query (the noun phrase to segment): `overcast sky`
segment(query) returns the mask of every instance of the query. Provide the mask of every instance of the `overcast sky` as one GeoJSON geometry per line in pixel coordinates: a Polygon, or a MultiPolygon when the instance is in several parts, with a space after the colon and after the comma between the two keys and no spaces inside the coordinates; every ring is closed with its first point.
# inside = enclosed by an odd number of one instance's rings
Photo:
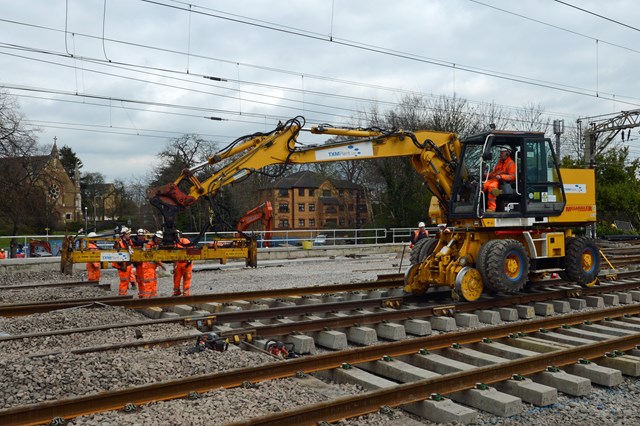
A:
{"type": "MultiPolygon", "coordinates": [[[[84,163],[83,172],[101,172],[109,180],[143,176],[155,166],[155,156],[174,137],[193,132],[222,145],[242,135],[272,129],[278,121],[303,114],[308,124],[354,125],[353,117],[378,101],[381,109],[392,108],[404,93],[417,92],[427,96],[456,95],[473,102],[498,104],[510,109],[540,103],[551,119],[564,119],[567,127],[574,126],[577,118],[640,108],[640,6],[634,0],[519,0],[397,0],[197,1],[191,3],[168,0],[0,0],[0,87],[17,98],[29,124],[40,128],[39,142],[70,146],[84,163]],[[213,81],[202,76],[221,78],[227,81],[213,81]]],[[[316,143],[324,141],[307,134],[301,140],[316,143]]]]}

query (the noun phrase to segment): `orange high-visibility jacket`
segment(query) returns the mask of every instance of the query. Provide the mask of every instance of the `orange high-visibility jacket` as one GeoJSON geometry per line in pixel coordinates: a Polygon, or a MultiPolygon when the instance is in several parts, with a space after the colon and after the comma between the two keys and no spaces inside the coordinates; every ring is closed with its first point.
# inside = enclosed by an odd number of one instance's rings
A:
{"type": "Polygon", "coordinates": [[[507,182],[511,182],[515,180],[516,168],[515,162],[508,156],[505,161],[499,160],[490,176],[489,177],[501,180],[507,182]]]}

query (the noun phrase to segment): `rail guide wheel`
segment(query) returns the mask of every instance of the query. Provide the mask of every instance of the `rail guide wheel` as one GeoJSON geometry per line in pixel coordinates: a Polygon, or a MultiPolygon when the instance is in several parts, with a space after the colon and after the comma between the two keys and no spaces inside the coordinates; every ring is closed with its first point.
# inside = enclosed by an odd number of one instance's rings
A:
{"type": "Polygon", "coordinates": [[[455,288],[456,292],[460,295],[467,301],[472,302],[478,300],[482,294],[484,287],[482,277],[479,271],[475,268],[467,266],[459,271],[456,277],[455,288]]]}

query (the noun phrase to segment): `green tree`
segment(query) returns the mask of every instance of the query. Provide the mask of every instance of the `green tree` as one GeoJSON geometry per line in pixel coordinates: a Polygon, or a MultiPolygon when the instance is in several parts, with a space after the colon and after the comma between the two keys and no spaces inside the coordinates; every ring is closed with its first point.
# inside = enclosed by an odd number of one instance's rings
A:
{"type": "Polygon", "coordinates": [[[72,180],[75,178],[76,166],[79,171],[83,166],[83,163],[77,156],[75,152],[68,146],[65,145],[58,150],[60,160],[66,172],[72,180]]]}
{"type": "Polygon", "coordinates": [[[622,146],[609,149],[596,157],[596,202],[599,220],[610,222],[617,219],[631,221],[637,228],[640,224],[640,182],[638,178],[640,170],[640,159],[629,160],[629,146],[622,146]]]}

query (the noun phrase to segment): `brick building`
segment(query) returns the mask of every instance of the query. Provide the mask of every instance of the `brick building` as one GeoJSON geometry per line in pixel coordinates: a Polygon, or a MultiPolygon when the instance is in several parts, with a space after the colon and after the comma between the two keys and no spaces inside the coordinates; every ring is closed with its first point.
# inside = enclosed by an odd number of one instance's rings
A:
{"type": "Polygon", "coordinates": [[[280,179],[259,191],[260,202],[270,201],[274,209],[274,230],[335,228],[352,229],[361,227],[371,219],[362,187],[344,180],[328,179],[314,172],[302,171],[280,179]]]}
{"type": "MultiPolygon", "coordinates": [[[[5,173],[12,173],[12,181],[17,185],[34,185],[44,190],[45,200],[44,210],[54,216],[47,219],[48,224],[64,223],[72,221],[82,220],[80,184],[79,177],[79,172],[76,168],[76,179],[71,179],[65,170],[60,160],[57,146],[55,142],[50,153],[51,154],[27,157],[10,157],[0,159],[0,165],[5,173]]],[[[29,215],[34,212],[24,212],[29,215]]],[[[31,194],[27,190],[24,194],[31,194]]]]}

